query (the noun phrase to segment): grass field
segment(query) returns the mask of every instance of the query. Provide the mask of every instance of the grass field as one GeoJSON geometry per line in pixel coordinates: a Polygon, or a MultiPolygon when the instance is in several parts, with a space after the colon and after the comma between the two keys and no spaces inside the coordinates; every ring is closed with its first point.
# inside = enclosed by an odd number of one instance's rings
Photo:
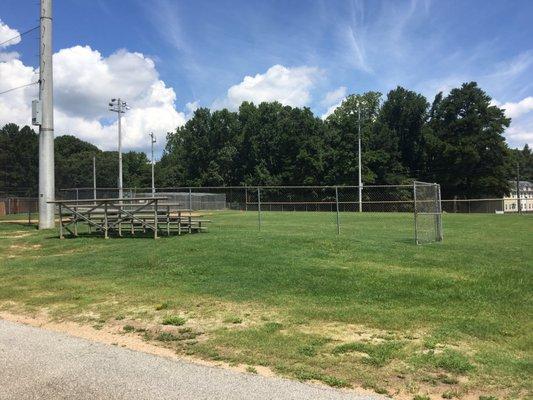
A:
{"type": "Polygon", "coordinates": [[[55,232],[38,231],[25,225],[0,223],[0,302],[2,309],[25,314],[45,310],[51,318],[80,321],[100,329],[121,323],[125,331],[196,357],[247,365],[250,372],[263,365],[280,374],[304,380],[318,380],[333,386],[364,386],[381,393],[410,398],[416,396],[482,398],[522,398],[532,395],[533,355],[533,278],[533,216],[501,215],[444,215],[444,243],[419,246],[412,244],[412,216],[405,214],[341,214],[341,235],[336,235],[334,213],[264,213],[262,231],[257,230],[257,213],[226,212],[209,216],[214,221],[208,233],[155,240],[136,238],[102,240],[98,236],[59,241],[55,232]],[[176,325],[173,331],[157,329],[162,325],[176,325]]]}

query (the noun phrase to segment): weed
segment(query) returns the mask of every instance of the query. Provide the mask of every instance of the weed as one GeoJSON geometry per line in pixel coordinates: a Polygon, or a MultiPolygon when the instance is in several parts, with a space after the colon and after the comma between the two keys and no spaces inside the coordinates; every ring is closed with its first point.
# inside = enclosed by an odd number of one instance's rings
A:
{"type": "Polygon", "coordinates": [[[383,366],[391,360],[402,346],[401,342],[390,341],[382,343],[375,344],[359,342],[353,342],[340,345],[333,349],[333,354],[341,354],[355,351],[367,354],[368,357],[363,358],[363,362],[369,364],[377,366],[383,366]]]}
{"type": "Polygon", "coordinates": [[[427,337],[429,338],[425,338],[423,344],[426,349],[431,349],[431,350],[435,349],[438,342],[434,337],[427,337]]]}
{"type": "Polygon", "coordinates": [[[186,320],[185,318],[178,316],[167,316],[162,320],[162,324],[165,325],[167,325],[180,326],[185,324],[186,320]]]}
{"type": "Polygon", "coordinates": [[[449,390],[447,390],[442,394],[442,398],[447,399],[451,399],[455,397],[458,397],[457,392],[449,390]]]}
{"type": "Polygon", "coordinates": [[[377,394],[388,395],[388,390],[384,388],[380,387],[374,387],[374,390],[377,394]]]}
{"type": "Polygon", "coordinates": [[[415,395],[413,398],[413,400],[430,400],[430,397],[426,395],[415,395]]]}
{"type": "Polygon", "coordinates": [[[469,362],[468,358],[459,352],[451,349],[445,349],[442,353],[435,356],[435,366],[443,369],[447,371],[462,374],[472,370],[475,367],[469,362]]]}
{"type": "Polygon", "coordinates": [[[242,318],[241,318],[237,316],[228,316],[222,321],[225,323],[237,324],[241,324],[243,322],[242,318]]]}
{"type": "Polygon", "coordinates": [[[123,327],[123,331],[127,333],[130,333],[135,331],[135,327],[131,325],[124,325],[123,327]]]}
{"type": "Polygon", "coordinates": [[[251,366],[247,366],[246,371],[250,373],[257,374],[257,369],[255,367],[251,366]]]}
{"type": "Polygon", "coordinates": [[[168,302],[164,302],[159,304],[155,307],[155,310],[159,311],[162,310],[168,309],[170,305],[169,304],[168,302]]]}
{"type": "Polygon", "coordinates": [[[179,340],[179,337],[169,332],[163,332],[156,336],[156,340],[166,342],[175,341],[179,340]]]}
{"type": "Polygon", "coordinates": [[[344,387],[350,387],[351,385],[346,381],[342,379],[337,378],[333,376],[327,375],[322,375],[321,377],[320,375],[320,380],[329,386],[341,388],[344,387]]]}
{"type": "Polygon", "coordinates": [[[298,351],[299,354],[309,357],[314,357],[317,353],[315,347],[311,346],[304,346],[298,349],[298,351]]]}
{"type": "Polygon", "coordinates": [[[411,362],[417,367],[423,366],[441,369],[456,374],[465,374],[475,369],[466,356],[456,350],[446,349],[440,353],[436,353],[432,351],[423,354],[419,354],[411,357],[411,362]]]}
{"type": "Polygon", "coordinates": [[[272,333],[281,330],[283,326],[281,323],[273,322],[267,322],[264,326],[264,328],[266,331],[272,333]]]}
{"type": "Polygon", "coordinates": [[[440,379],[442,383],[452,385],[457,384],[460,382],[456,378],[445,375],[440,375],[439,378],[440,379]]]}

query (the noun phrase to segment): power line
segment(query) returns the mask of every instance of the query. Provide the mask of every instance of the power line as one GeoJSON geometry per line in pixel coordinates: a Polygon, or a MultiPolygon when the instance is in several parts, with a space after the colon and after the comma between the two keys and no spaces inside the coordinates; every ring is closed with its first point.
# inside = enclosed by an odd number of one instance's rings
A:
{"type": "Polygon", "coordinates": [[[31,32],[35,30],[40,28],[40,26],[35,26],[37,27],[34,27],[15,36],[9,39],[2,42],[0,42],[0,46],[4,45],[4,44],[9,42],[17,38],[22,37],[22,36],[31,32]]]}
{"type": "Polygon", "coordinates": [[[37,81],[27,84],[16,87],[0,92],[0,95],[16,90],[33,85],[39,83],[39,81],[37,81]]]}

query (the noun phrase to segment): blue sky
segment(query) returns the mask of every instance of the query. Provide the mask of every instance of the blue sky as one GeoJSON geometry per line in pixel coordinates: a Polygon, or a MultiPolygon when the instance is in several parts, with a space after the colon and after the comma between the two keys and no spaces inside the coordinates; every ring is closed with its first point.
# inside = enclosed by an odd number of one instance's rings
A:
{"type": "MultiPolygon", "coordinates": [[[[64,51],[63,64],[71,65],[75,57],[90,58],[88,51],[99,56],[105,66],[113,65],[123,75],[119,83],[127,85],[129,77],[140,86],[162,80],[165,93],[173,90],[174,97],[168,101],[178,112],[169,123],[184,122],[196,106],[235,107],[242,99],[259,100],[278,99],[287,104],[310,107],[318,115],[323,115],[339,103],[346,94],[374,90],[384,93],[398,85],[423,93],[430,101],[439,90],[447,91],[465,81],[476,80],[513,118],[513,125],[506,135],[512,148],[533,142],[533,44],[533,1],[333,1],[170,1],[56,0],[54,10],[54,51],[88,45],[84,55],[64,51]],[[107,59],[118,51],[122,54],[140,53],[153,64],[139,66],[142,70],[128,69],[129,62],[113,62],[107,59]]],[[[102,112],[85,113],[66,104],[78,103],[82,109],[91,98],[76,98],[72,93],[83,92],[83,82],[74,88],[59,82],[58,95],[64,97],[58,117],[66,129],[83,131],[97,120],[102,130],[95,136],[79,134],[105,147],[113,143],[96,136],[106,134],[105,128],[112,123],[112,117],[102,112]]],[[[3,24],[20,32],[37,25],[39,10],[35,0],[1,0],[0,17],[3,24]]],[[[37,66],[37,31],[2,51],[17,51],[18,60],[27,66],[37,66]]],[[[147,93],[145,88],[129,95],[133,101],[143,105],[145,113],[157,106],[138,93],[147,93]]],[[[131,116],[130,130],[141,130],[151,125],[139,116],[131,116]]],[[[132,134],[130,148],[144,148],[144,133],[132,134]]],[[[160,136],[164,135],[165,126],[159,126],[160,136]]],[[[66,72],[71,83],[76,78],[66,72]]],[[[81,62],[72,67],[84,69],[81,62]]],[[[64,79],[60,69],[58,79],[64,79]]]]}

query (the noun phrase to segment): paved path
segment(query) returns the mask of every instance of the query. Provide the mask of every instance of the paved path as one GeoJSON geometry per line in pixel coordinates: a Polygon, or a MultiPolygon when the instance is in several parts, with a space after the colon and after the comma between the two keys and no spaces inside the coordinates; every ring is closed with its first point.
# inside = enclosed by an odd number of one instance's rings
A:
{"type": "Polygon", "coordinates": [[[269,378],[159,357],[114,346],[93,342],[63,334],[0,320],[0,399],[159,399],[207,399],[211,400],[222,399],[277,399],[378,400],[380,396],[368,396],[277,378],[269,378]]]}

